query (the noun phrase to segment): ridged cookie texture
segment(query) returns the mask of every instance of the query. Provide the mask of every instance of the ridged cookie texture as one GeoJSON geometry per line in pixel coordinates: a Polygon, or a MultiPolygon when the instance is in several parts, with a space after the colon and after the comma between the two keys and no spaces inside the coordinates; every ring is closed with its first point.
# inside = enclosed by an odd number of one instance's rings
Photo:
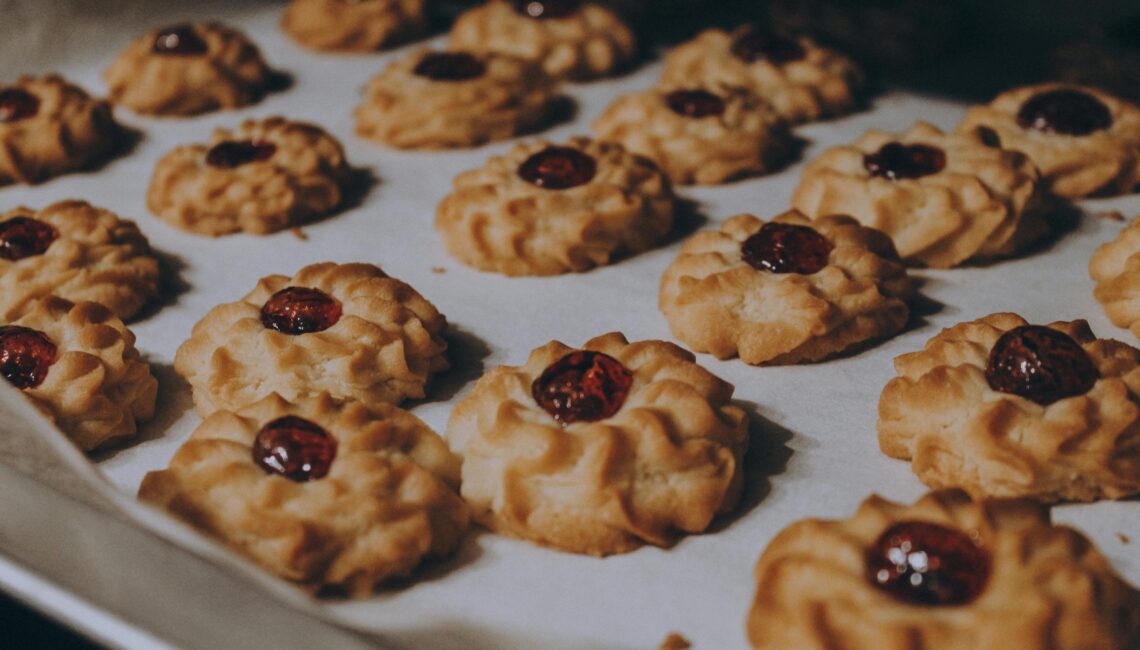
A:
{"type": "Polygon", "coordinates": [[[220,305],[211,310],[193,327],[190,338],[179,347],[174,360],[175,369],[190,383],[198,412],[204,416],[218,409],[237,410],[275,392],[291,402],[327,391],[334,399],[359,401],[370,408],[382,403],[397,404],[407,398],[423,398],[430,377],[446,368],[444,332],[447,322],[435,307],[406,283],[390,277],[374,265],[321,263],[301,268],[294,276],[272,275],[261,278],[255,289],[236,302],[220,305]],[[337,300],[343,313],[335,324],[323,331],[291,335],[264,326],[261,316],[262,307],[274,294],[289,287],[314,288],[337,300]]]}
{"type": "Polygon", "coordinates": [[[986,369],[991,350],[1003,333],[1028,323],[1013,313],[997,313],[943,330],[920,351],[903,355],[894,360],[898,376],[886,385],[880,398],[878,427],[880,448],[888,456],[909,460],[916,475],[930,487],[960,487],[976,495],[991,497],[1027,496],[1047,502],[1116,499],[1140,493],[1140,350],[1114,340],[1096,339],[1085,321],[1050,324],[1051,328],[1069,335],[1087,354],[1100,375],[1089,391],[1043,405],[1021,396],[995,390],[987,380],[986,369]]]}
{"type": "Polygon", "coordinates": [[[282,29],[302,46],[321,51],[367,52],[377,50],[409,40],[422,34],[428,24],[424,0],[371,0],[367,2],[346,2],[342,0],[293,0],[282,15],[282,29]]]}
{"type": "Polygon", "coordinates": [[[366,597],[380,584],[411,574],[423,559],[448,557],[458,546],[468,526],[467,508],[458,495],[459,463],[435,432],[413,415],[390,405],[343,404],[323,395],[291,404],[274,394],[235,412],[221,410],[208,417],[176,452],[167,469],[148,473],[139,488],[139,499],[164,508],[209,536],[213,536],[280,576],[308,588],[366,597]],[[299,417],[322,428],[336,442],[336,451],[326,476],[301,482],[267,471],[254,462],[251,448],[262,427],[282,417],[299,417]]]}
{"type": "Polygon", "coordinates": [[[605,419],[560,424],[536,402],[531,385],[551,365],[576,350],[556,341],[534,350],[523,367],[499,366],[482,377],[472,392],[454,408],[444,436],[453,450],[463,458],[461,493],[470,506],[475,520],[495,531],[565,551],[602,556],[630,551],[644,544],[668,545],[680,533],[703,532],[717,515],[731,511],[739,499],[743,473],[742,458],[748,445],[746,412],[731,403],[733,387],[697,365],[690,353],[663,341],[628,342],[620,333],[610,333],[590,340],[580,349],[607,354],[632,372],[632,384],[620,410],[605,419]]]}
{"type": "Polygon", "coordinates": [[[1123,581],[1089,540],[1073,529],[1050,524],[1047,510],[1025,499],[974,501],[958,490],[932,491],[912,505],[900,505],[873,495],[847,520],[802,520],[781,531],[763,552],[755,568],[756,594],[746,622],[749,641],[758,650],[821,650],[841,647],[848,650],[1001,650],[1123,650],[1140,640],[1140,594],[1123,581]],[[963,533],[990,557],[989,577],[980,595],[964,605],[923,605],[902,601],[871,583],[867,576],[867,551],[889,527],[903,522],[934,524],[963,533]]]}
{"type": "Polygon", "coordinates": [[[1119,234],[1116,239],[1099,247],[1090,260],[1089,271],[1091,277],[1096,283],[1093,296],[1099,301],[1114,324],[1128,329],[1140,338],[1140,216],[1132,220],[1119,234]]]}

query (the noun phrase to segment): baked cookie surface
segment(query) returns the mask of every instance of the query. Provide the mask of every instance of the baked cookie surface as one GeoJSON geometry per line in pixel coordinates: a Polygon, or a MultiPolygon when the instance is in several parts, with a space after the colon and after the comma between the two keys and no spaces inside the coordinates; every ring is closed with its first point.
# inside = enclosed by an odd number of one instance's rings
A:
{"type": "Polygon", "coordinates": [[[1101,304],[1112,322],[1118,326],[1129,329],[1134,335],[1140,337],[1140,216],[1132,220],[1119,234],[1116,239],[1099,247],[1090,260],[1089,271],[1091,278],[1097,283],[1093,295],[1101,304]]]}
{"type": "Polygon", "coordinates": [[[388,579],[409,575],[423,559],[448,556],[458,545],[468,525],[467,509],[457,493],[460,465],[435,432],[413,415],[390,405],[341,404],[324,395],[291,404],[274,394],[236,412],[219,411],[208,417],[176,452],[167,469],[148,473],[139,488],[139,499],[164,508],[206,534],[217,538],[277,575],[315,590],[330,589],[363,598],[388,579]]]}
{"type": "Polygon", "coordinates": [[[452,449],[463,458],[461,493],[478,522],[498,532],[562,550],[599,556],[631,551],[645,543],[667,545],[680,533],[703,532],[715,516],[732,510],[739,497],[742,480],[742,458],[748,443],[746,412],[730,403],[733,387],[697,365],[691,354],[665,341],[629,342],[619,333],[596,337],[577,350],[554,341],[533,351],[523,367],[499,366],[482,377],[472,392],[453,408],[445,436],[452,449]]]}
{"type": "Polygon", "coordinates": [[[1064,198],[1078,198],[1094,194],[1100,195],[1130,193],[1140,187],[1140,107],[1094,88],[1062,84],[1044,84],[1013,89],[998,96],[989,104],[971,107],[957,129],[962,132],[983,131],[987,136],[1001,142],[1002,147],[1024,152],[1038,168],[1053,193],[1064,198]]]}
{"type": "Polygon", "coordinates": [[[61,201],[38,211],[21,207],[0,215],[0,320],[11,321],[30,309],[39,299],[51,294],[73,301],[93,301],[105,305],[118,317],[125,320],[131,318],[158,295],[160,268],[147,240],[133,221],[122,219],[109,211],[81,201],[61,201]]]}
{"type": "Polygon", "coordinates": [[[675,198],[669,180],[650,160],[628,153],[621,145],[576,137],[562,146],[539,140],[519,144],[503,156],[492,156],[482,168],[460,174],[454,181],[454,190],[438,205],[435,224],[450,255],[473,268],[515,276],[579,272],[610,263],[615,256],[643,252],[662,239],[672,228],[675,198]]]}
{"type": "Polygon", "coordinates": [[[899,135],[872,129],[851,145],[829,149],[807,165],[792,198],[793,207],[810,216],[846,214],[891,236],[902,258],[936,268],[948,268],[970,261],[1012,256],[1047,232],[1042,210],[1044,187],[1033,163],[1021,153],[993,146],[979,133],[944,133],[931,124],[921,122],[899,135]]]}
{"type": "Polygon", "coordinates": [[[1015,314],[999,313],[943,330],[920,351],[899,356],[894,363],[899,376],[887,383],[880,398],[878,427],[880,448],[889,456],[912,461],[912,470],[930,487],[960,487],[976,495],[991,497],[1026,496],[1047,502],[1116,499],[1140,493],[1140,350],[1114,340],[1096,339],[1084,320],[1034,327],[1015,314]]]}
{"type": "Polygon", "coordinates": [[[301,45],[312,49],[326,51],[367,52],[378,50],[419,36],[426,28],[427,18],[424,0],[292,0],[282,16],[282,29],[301,45]]]}
{"type": "Polygon", "coordinates": [[[711,353],[722,359],[737,356],[749,364],[788,364],[819,360],[868,340],[893,336],[905,326],[909,315],[907,301],[914,289],[889,239],[879,231],[864,227],[848,216],[830,216],[811,220],[792,210],[767,222],[748,214],[738,215],[724,222],[718,231],[703,231],[690,238],[661,278],[659,304],[674,335],[695,351],[711,353]]]}
{"type": "Polygon", "coordinates": [[[236,302],[217,306],[196,323],[189,339],[178,348],[173,366],[191,385],[197,411],[204,416],[221,409],[234,411],[274,393],[292,402],[324,392],[339,400],[357,400],[367,407],[424,397],[429,377],[449,367],[444,355],[446,319],[409,285],[388,276],[374,265],[321,263],[304,267],[293,276],[271,275],[261,279],[254,290],[236,302]]]}
{"type": "Polygon", "coordinates": [[[1120,650],[1140,640],[1140,594],[1117,576],[1104,556],[1079,531],[1050,524],[1047,510],[1029,500],[974,501],[958,490],[932,491],[912,505],[900,505],[872,495],[849,520],[800,520],[779,533],[763,552],[755,568],[756,594],[747,619],[748,636],[753,648],[818,650],[840,647],[853,650],[1005,650],[1120,650]]]}
{"type": "Polygon", "coordinates": [[[231,109],[251,104],[259,100],[274,83],[274,75],[263,59],[258,48],[241,32],[217,22],[175,25],[154,30],[131,43],[104,73],[104,78],[109,87],[111,101],[141,114],[164,116],[190,116],[221,109],[231,109]]]}
{"type": "Polygon", "coordinates": [[[304,223],[335,211],[342,203],[352,177],[342,146],[338,140],[316,125],[272,117],[262,120],[247,120],[236,130],[216,129],[208,143],[181,146],[168,153],[157,163],[147,194],[147,205],[152,212],[175,227],[198,234],[213,236],[242,232],[264,235],[304,223]]]}

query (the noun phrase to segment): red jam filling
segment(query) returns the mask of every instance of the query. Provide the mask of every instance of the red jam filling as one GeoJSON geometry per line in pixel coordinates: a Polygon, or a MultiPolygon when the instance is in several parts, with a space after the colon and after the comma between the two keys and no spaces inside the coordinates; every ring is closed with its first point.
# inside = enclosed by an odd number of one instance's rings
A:
{"type": "Polygon", "coordinates": [[[276,153],[277,147],[272,142],[246,140],[248,141],[224,141],[210,148],[206,155],[206,164],[212,167],[230,169],[238,167],[251,162],[268,160],[276,153]]]}
{"type": "Polygon", "coordinates": [[[754,28],[750,28],[739,35],[732,44],[731,51],[734,56],[747,63],[763,60],[779,65],[803,59],[806,55],[806,51],[797,41],[773,35],[754,28]]]}
{"type": "Polygon", "coordinates": [[[610,417],[620,409],[628,396],[633,379],[633,373],[617,360],[605,354],[591,351],[577,351],[566,355],[546,369],[532,384],[532,394],[537,403],[557,421],[564,426],[580,421],[591,422],[610,417]]]}
{"type": "Polygon", "coordinates": [[[982,547],[976,537],[959,530],[932,523],[916,521],[901,521],[888,528],[866,552],[866,577],[870,583],[899,600],[916,605],[961,605],[971,602],[984,591],[991,572],[991,555],[982,547]]]}
{"type": "Polygon", "coordinates": [[[0,326],[0,374],[12,384],[21,389],[38,387],[44,380],[50,367],[57,359],[57,347],[53,341],[44,334],[36,330],[20,326],[0,326]]]}
{"type": "Polygon", "coordinates": [[[199,55],[208,52],[208,47],[204,40],[199,36],[192,26],[183,24],[166,28],[159,32],[154,41],[152,48],[154,53],[172,55],[199,55]]]}
{"type": "Polygon", "coordinates": [[[564,18],[578,11],[582,3],[581,0],[513,0],[513,4],[517,13],[537,19],[558,18],[564,18]]]}
{"type": "Polygon", "coordinates": [[[484,75],[486,71],[486,66],[481,60],[471,54],[463,52],[437,52],[426,54],[412,70],[415,75],[437,81],[462,81],[478,78],[484,75]]]}
{"type": "Polygon", "coordinates": [[[834,247],[828,239],[810,227],[778,223],[766,223],[760,230],[745,241],[741,248],[742,259],[755,269],[775,273],[793,273],[808,275],[816,273],[827,266],[830,254],[834,247]]]}
{"type": "Polygon", "coordinates": [[[1100,100],[1083,92],[1070,89],[1060,89],[1035,95],[1023,104],[1017,115],[1017,122],[1023,128],[1064,135],[1081,136],[1109,128],[1113,122],[1111,112],[1100,100]]]}
{"type": "Polygon", "coordinates": [[[26,258],[43,254],[59,236],[58,230],[50,224],[28,217],[16,217],[0,223],[0,258],[12,261],[17,261],[26,258]]]}
{"type": "Polygon", "coordinates": [[[1003,334],[991,350],[985,371],[985,375],[990,387],[997,391],[1021,396],[1043,406],[1064,398],[1088,393],[1100,376],[1092,360],[1082,347],[1067,334],[1048,327],[1028,325],[1015,328],[1003,334]]]}
{"type": "Polygon", "coordinates": [[[597,170],[596,162],[592,157],[577,149],[570,147],[551,146],[531,156],[518,167],[518,175],[524,180],[541,188],[553,190],[567,189],[586,184],[594,178],[597,170]]]}
{"type": "Polygon", "coordinates": [[[288,287],[274,294],[261,308],[261,321],[264,327],[289,335],[296,335],[319,332],[329,329],[338,322],[342,314],[341,304],[336,299],[319,289],[299,287],[288,287]]]}
{"type": "Polygon", "coordinates": [[[906,145],[896,142],[892,142],[883,146],[877,153],[864,155],[864,167],[873,176],[881,177],[891,180],[914,179],[938,173],[945,167],[946,159],[944,152],[937,147],[920,144],[906,145]]]}
{"type": "Polygon", "coordinates": [[[725,110],[725,101],[719,96],[707,91],[699,90],[681,90],[670,93],[665,98],[666,105],[674,112],[684,117],[699,118],[722,115],[725,110]]]}
{"type": "Polygon", "coordinates": [[[324,477],[328,474],[337,451],[337,442],[329,433],[315,423],[296,416],[285,416],[272,421],[260,429],[252,445],[252,457],[254,462],[268,473],[275,473],[297,482],[303,482],[324,477]]]}
{"type": "Polygon", "coordinates": [[[38,97],[28,92],[18,88],[6,88],[0,91],[0,123],[14,122],[35,116],[38,112],[40,107],[40,101],[38,97]]]}

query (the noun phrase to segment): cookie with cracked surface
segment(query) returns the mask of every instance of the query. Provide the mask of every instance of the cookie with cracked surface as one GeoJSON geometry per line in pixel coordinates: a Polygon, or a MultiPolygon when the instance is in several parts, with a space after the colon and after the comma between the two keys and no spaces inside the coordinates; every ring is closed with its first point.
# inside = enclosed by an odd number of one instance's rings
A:
{"type": "Polygon", "coordinates": [[[1090,259],[1089,272],[1092,279],[1097,283],[1093,295],[1101,304],[1112,322],[1118,326],[1129,329],[1134,335],[1140,337],[1140,216],[1132,220],[1119,234],[1116,239],[1099,247],[1090,259]]]}
{"type": "Polygon", "coordinates": [[[293,0],[282,16],[282,29],[302,46],[321,51],[366,52],[379,50],[417,37],[425,31],[427,20],[424,0],[293,0]]]}
{"type": "Polygon", "coordinates": [[[611,333],[590,340],[579,350],[555,341],[534,350],[523,367],[498,366],[482,377],[470,394],[453,408],[444,438],[463,459],[461,492],[477,522],[501,533],[565,551],[602,556],[630,551],[644,544],[667,545],[679,534],[703,532],[717,515],[732,511],[739,498],[742,480],[742,459],[748,444],[746,412],[730,403],[734,388],[696,364],[691,353],[664,341],[629,342],[620,333],[611,333]]]}
{"type": "Polygon", "coordinates": [[[1140,493],[1140,350],[1114,340],[1096,339],[1084,320],[1035,327],[1013,313],[997,313],[943,330],[920,351],[899,356],[894,362],[898,375],[887,384],[880,397],[878,428],[880,448],[888,456],[911,461],[914,473],[930,487],[960,487],[976,495],[990,497],[1026,496],[1047,502],[1117,499],[1140,493]]]}

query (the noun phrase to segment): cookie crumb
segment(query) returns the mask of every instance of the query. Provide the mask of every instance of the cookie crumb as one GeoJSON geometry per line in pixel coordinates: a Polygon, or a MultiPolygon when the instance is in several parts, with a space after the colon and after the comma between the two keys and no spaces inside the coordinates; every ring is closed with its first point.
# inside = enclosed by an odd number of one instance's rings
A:
{"type": "Polygon", "coordinates": [[[1119,211],[1106,211],[1095,213],[1094,216],[1098,218],[1113,221],[1122,222],[1126,220],[1124,215],[1119,211]]]}
{"type": "Polygon", "coordinates": [[[691,642],[681,634],[672,631],[665,639],[660,646],[660,650],[687,650],[692,647],[691,642]]]}
{"type": "Polygon", "coordinates": [[[435,266],[431,268],[432,273],[439,274],[443,274],[447,272],[447,270],[445,267],[435,266]]]}
{"type": "Polygon", "coordinates": [[[1123,533],[1117,532],[1116,535],[1119,540],[1123,544],[1129,544],[1131,540],[1129,536],[1123,533]]]}
{"type": "Polygon", "coordinates": [[[305,232],[299,227],[293,227],[289,230],[296,238],[303,241],[307,241],[309,238],[305,232]]]}

